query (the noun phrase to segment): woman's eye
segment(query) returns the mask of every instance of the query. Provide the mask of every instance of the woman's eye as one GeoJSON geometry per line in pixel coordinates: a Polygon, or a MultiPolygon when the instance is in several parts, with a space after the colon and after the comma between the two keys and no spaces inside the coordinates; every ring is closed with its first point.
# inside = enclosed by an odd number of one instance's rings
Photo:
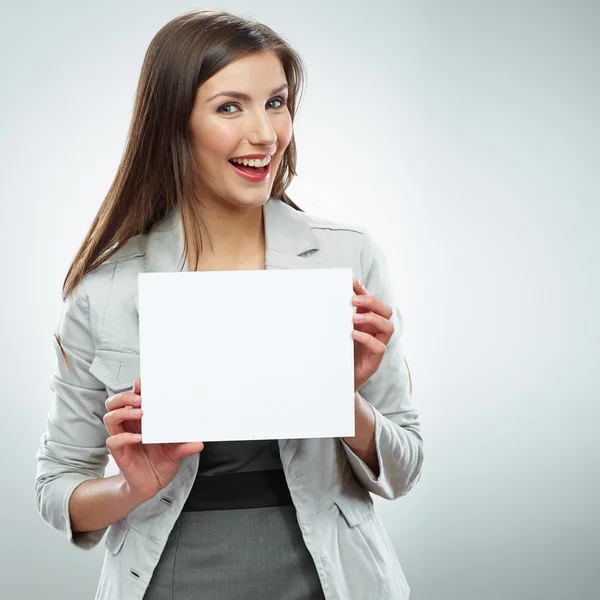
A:
{"type": "Polygon", "coordinates": [[[270,103],[273,102],[279,102],[279,105],[273,107],[276,108],[281,108],[285,106],[286,104],[286,100],[280,97],[277,97],[270,101],[270,103]]]}
{"type": "MultiPolygon", "coordinates": [[[[230,103],[220,106],[216,111],[223,114],[233,114],[238,111],[238,103],[230,103]],[[237,110],[231,110],[235,108],[237,110]]],[[[286,106],[286,99],[279,97],[270,100],[267,104],[268,108],[280,109],[286,106]],[[275,104],[273,107],[273,102],[275,104]]]]}
{"type": "Polygon", "coordinates": [[[223,109],[233,108],[231,107],[237,108],[237,104],[229,103],[231,104],[227,104],[223,105],[217,109],[217,112],[221,112],[227,114],[232,114],[233,111],[229,110],[225,110],[223,109]]]}

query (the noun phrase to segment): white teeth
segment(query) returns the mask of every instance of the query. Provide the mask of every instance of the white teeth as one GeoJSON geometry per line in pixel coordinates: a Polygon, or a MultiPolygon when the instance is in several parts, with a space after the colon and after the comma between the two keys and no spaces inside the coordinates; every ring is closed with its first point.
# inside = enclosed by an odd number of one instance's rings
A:
{"type": "Polygon", "coordinates": [[[230,160],[233,162],[244,165],[254,167],[264,167],[271,162],[271,157],[270,155],[263,159],[248,159],[234,158],[230,160]]]}

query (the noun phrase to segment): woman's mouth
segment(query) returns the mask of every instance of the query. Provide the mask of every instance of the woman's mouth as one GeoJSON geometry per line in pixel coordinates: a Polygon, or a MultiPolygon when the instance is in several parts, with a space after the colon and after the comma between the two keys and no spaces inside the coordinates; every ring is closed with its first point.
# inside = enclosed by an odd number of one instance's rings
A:
{"type": "Polygon", "coordinates": [[[241,164],[234,159],[230,159],[228,162],[233,167],[237,174],[244,178],[246,180],[252,182],[261,182],[269,178],[270,172],[271,158],[269,155],[266,166],[254,166],[241,164]]]}

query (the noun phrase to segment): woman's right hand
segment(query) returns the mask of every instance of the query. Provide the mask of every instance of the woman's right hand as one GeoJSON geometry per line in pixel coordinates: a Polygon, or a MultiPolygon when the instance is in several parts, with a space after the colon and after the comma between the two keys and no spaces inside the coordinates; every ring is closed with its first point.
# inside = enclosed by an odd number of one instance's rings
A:
{"type": "Polygon", "coordinates": [[[131,495],[142,502],[150,499],[171,482],[175,476],[182,458],[202,451],[204,447],[203,442],[168,443],[146,444],[141,443],[141,418],[143,413],[141,407],[141,382],[138,377],[134,382],[133,391],[117,393],[106,401],[107,412],[103,419],[106,427],[110,435],[107,439],[106,444],[128,485],[131,495]]]}

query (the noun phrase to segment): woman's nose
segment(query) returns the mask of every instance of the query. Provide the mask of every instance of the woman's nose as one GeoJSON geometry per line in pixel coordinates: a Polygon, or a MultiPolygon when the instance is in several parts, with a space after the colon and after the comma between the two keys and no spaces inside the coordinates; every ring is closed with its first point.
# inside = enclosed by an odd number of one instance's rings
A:
{"type": "Polygon", "coordinates": [[[271,146],[277,141],[277,135],[271,121],[270,117],[266,111],[257,111],[251,119],[247,136],[250,143],[260,146],[271,146]]]}

